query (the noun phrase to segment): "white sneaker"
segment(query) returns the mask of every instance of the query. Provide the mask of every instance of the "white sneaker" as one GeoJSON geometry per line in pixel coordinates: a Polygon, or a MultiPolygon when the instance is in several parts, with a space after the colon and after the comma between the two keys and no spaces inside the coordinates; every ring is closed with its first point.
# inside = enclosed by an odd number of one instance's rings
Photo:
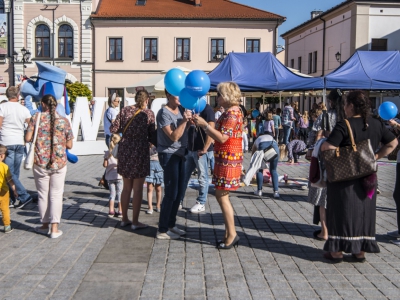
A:
{"type": "Polygon", "coordinates": [[[153,210],[152,209],[148,209],[146,212],[146,214],[153,214],[153,210]]]}
{"type": "Polygon", "coordinates": [[[390,237],[400,238],[400,234],[398,230],[393,231],[387,232],[387,235],[392,236],[390,237]]]}
{"type": "Polygon", "coordinates": [[[182,230],[175,226],[175,227],[169,229],[169,231],[179,235],[182,236],[182,235],[186,235],[186,231],[182,230]]]}
{"type": "Polygon", "coordinates": [[[183,207],[181,203],[179,206],[179,209],[182,209],[183,207]]]}
{"type": "Polygon", "coordinates": [[[190,210],[191,213],[199,213],[205,211],[205,205],[203,205],[198,202],[196,202],[196,203],[190,210]]]}
{"type": "Polygon", "coordinates": [[[61,230],[57,230],[59,231],[54,233],[53,232],[50,234],[50,238],[55,239],[55,238],[59,238],[63,233],[61,230]]]}
{"type": "Polygon", "coordinates": [[[262,196],[262,190],[257,190],[259,191],[255,191],[254,194],[254,195],[261,196],[262,196]]]}
{"type": "Polygon", "coordinates": [[[181,236],[177,234],[170,231],[170,230],[165,233],[161,233],[157,231],[156,239],[157,237],[157,239],[166,240],[173,240],[181,238],[179,237],[181,236]]]}
{"type": "Polygon", "coordinates": [[[275,197],[273,198],[280,198],[280,196],[278,191],[275,191],[273,196],[275,197]]]}

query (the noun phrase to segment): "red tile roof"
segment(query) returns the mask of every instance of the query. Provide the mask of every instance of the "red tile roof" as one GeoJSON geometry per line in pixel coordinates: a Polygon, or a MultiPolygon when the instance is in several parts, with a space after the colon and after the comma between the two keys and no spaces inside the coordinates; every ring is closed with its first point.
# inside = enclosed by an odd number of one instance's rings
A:
{"type": "Polygon", "coordinates": [[[101,0],[96,13],[92,15],[92,18],[129,19],[188,19],[219,20],[223,19],[227,20],[231,19],[250,20],[275,20],[286,21],[285,17],[276,14],[233,2],[229,0],[201,0],[201,6],[194,6],[194,0],[147,0],[144,6],[136,5],[136,0],[101,0]]]}

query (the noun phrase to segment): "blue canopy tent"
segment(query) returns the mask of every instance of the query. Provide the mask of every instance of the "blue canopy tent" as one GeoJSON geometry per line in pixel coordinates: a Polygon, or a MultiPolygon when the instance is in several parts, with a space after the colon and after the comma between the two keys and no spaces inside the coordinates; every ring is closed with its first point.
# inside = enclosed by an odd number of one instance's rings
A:
{"type": "Polygon", "coordinates": [[[323,77],[303,77],[292,72],[280,62],[276,58],[273,54],[269,52],[264,53],[231,53],[212,71],[208,74],[211,82],[211,90],[215,90],[217,85],[221,82],[228,81],[233,81],[238,84],[242,92],[286,91],[293,91],[319,89],[324,89],[323,77]]]}
{"type": "Polygon", "coordinates": [[[383,90],[400,90],[400,51],[356,51],[345,63],[331,73],[325,76],[325,85],[326,89],[338,88],[345,89],[383,90]]]}

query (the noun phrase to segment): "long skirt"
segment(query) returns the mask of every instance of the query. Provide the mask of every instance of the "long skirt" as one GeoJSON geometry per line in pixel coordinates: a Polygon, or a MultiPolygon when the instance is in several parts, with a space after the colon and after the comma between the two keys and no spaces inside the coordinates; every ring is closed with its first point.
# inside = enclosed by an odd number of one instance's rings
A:
{"type": "Polygon", "coordinates": [[[380,250],[375,238],[376,224],[376,190],[372,199],[368,198],[362,184],[363,179],[356,179],[356,180],[334,183],[328,183],[327,188],[327,217],[328,239],[324,246],[324,251],[335,252],[341,252],[357,254],[362,251],[372,253],[378,253],[380,250]]]}

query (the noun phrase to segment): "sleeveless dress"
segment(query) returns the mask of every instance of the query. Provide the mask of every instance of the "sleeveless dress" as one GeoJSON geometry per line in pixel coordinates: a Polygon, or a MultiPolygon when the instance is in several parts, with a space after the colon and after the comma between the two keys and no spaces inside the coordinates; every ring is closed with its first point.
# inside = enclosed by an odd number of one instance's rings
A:
{"type": "Polygon", "coordinates": [[[237,190],[240,186],[240,181],[243,157],[242,144],[242,130],[243,118],[241,110],[237,106],[233,106],[222,114],[216,123],[215,128],[217,130],[224,134],[229,136],[228,140],[224,143],[220,143],[215,140],[214,150],[215,164],[212,181],[216,189],[225,190],[237,190]]]}

